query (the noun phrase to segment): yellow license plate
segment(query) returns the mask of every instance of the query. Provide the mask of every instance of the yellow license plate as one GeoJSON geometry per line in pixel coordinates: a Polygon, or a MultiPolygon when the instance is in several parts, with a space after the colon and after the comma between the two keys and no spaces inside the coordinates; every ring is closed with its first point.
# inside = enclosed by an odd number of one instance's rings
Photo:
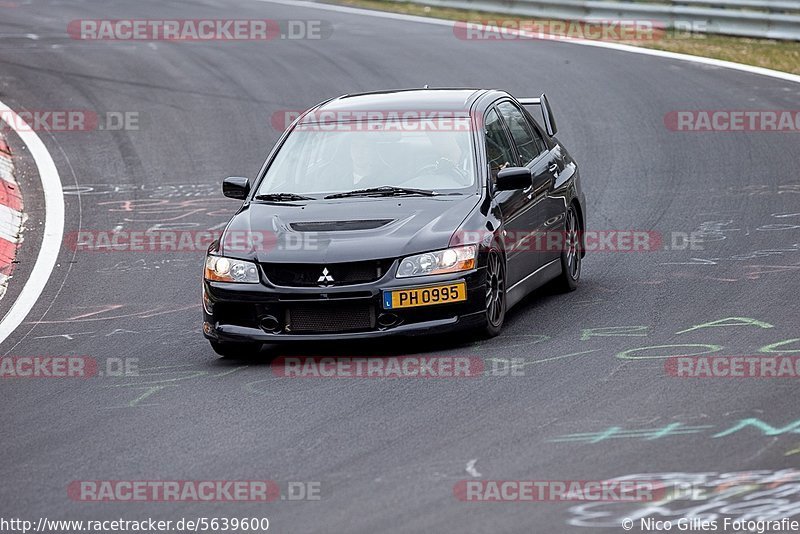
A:
{"type": "Polygon", "coordinates": [[[405,308],[457,302],[466,300],[466,286],[465,282],[452,283],[433,286],[387,291],[383,292],[383,308],[390,309],[405,308]]]}

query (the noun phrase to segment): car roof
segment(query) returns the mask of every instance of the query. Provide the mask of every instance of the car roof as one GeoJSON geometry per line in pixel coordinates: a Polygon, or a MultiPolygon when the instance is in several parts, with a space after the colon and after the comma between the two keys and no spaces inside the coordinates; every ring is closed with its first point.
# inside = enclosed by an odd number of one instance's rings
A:
{"type": "Polygon", "coordinates": [[[320,112],[344,112],[348,113],[369,112],[423,112],[428,111],[451,112],[455,115],[468,114],[476,100],[491,91],[484,89],[444,88],[424,88],[374,92],[344,95],[325,102],[310,110],[311,114],[306,116],[301,122],[315,122],[318,118],[320,112]]]}

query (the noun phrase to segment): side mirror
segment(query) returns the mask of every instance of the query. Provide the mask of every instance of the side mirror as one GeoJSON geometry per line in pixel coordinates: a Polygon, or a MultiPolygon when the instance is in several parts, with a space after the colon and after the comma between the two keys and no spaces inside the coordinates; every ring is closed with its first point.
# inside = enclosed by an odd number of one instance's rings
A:
{"type": "Polygon", "coordinates": [[[525,167],[509,167],[499,171],[496,178],[496,186],[497,190],[504,191],[522,189],[532,186],[532,177],[531,170],[525,167]]]}
{"type": "Polygon", "coordinates": [[[250,186],[248,178],[244,177],[229,177],[224,179],[222,186],[223,195],[227,197],[241,200],[246,198],[250,191],[250,186]]]}
{"type": "MultiPolygon", "coordinates": [[[[539,98],[519,98],[518,100],[526,109],[535,106],[542,117],[542,123],[549,137],[553,137],[556,134],[558,130],[552,109],[545,94],[541,94],[539,98]]],[[[527,109],[532,113],[531,109],[527,109]]]]}
{"type": "Polygon", "coordinates": [[[558,130],[554,116],[548,100],[545,94],[541,94],[540,99],[542,113],[545,127],[549,136],[552,137],[556,134],[558,130]]]}

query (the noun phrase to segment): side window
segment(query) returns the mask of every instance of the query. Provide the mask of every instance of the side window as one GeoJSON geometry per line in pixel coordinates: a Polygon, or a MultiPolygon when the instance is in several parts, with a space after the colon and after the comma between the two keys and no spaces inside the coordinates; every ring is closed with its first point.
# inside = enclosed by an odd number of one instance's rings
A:
{"type": "Polygon", "coordinates": [[[540,154],[545,149],[545,144],[539,133],[529,124],[521,111],[513,103],[506,101],[497,106],[510,130],[515,143],[519,151],[524,165],[528,164],[540,154]]]}
{"type": "Polygon", "coordinates": [[[487,158],[490,170],[492,182],[494,181],[499,170],[515,165],[515,159],[514,152],[507,136],[500,117],[493,108],[485,115],[485,134],[487,158]]]}

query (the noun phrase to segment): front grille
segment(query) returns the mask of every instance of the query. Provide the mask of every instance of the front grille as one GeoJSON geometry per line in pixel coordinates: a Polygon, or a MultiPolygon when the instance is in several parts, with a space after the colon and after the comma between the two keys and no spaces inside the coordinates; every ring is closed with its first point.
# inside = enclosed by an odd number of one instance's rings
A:
{"type": "Polygon", "coordinates": [[[372,330],[375,326],[375,314],[374,307],[367,303],[351,303],[345,302],[323,303],[317,302],[312,304],[298,303],[292,304],[287,307],[287,323],[289,331],[293,333],[345,332],[364,330],[372,330]]]}
{"type": "Polygon", "coordinates": [[[293,264],[263,263],[262,267],[268,280],[275,285],[293,287],[319,287],[348,285],[373,282],[381,278],[392,265],[393,260],[372,260],[356,262],[321,264],[293,264]],[[323,271],[327,270],[327,276],[323,271]]]}

